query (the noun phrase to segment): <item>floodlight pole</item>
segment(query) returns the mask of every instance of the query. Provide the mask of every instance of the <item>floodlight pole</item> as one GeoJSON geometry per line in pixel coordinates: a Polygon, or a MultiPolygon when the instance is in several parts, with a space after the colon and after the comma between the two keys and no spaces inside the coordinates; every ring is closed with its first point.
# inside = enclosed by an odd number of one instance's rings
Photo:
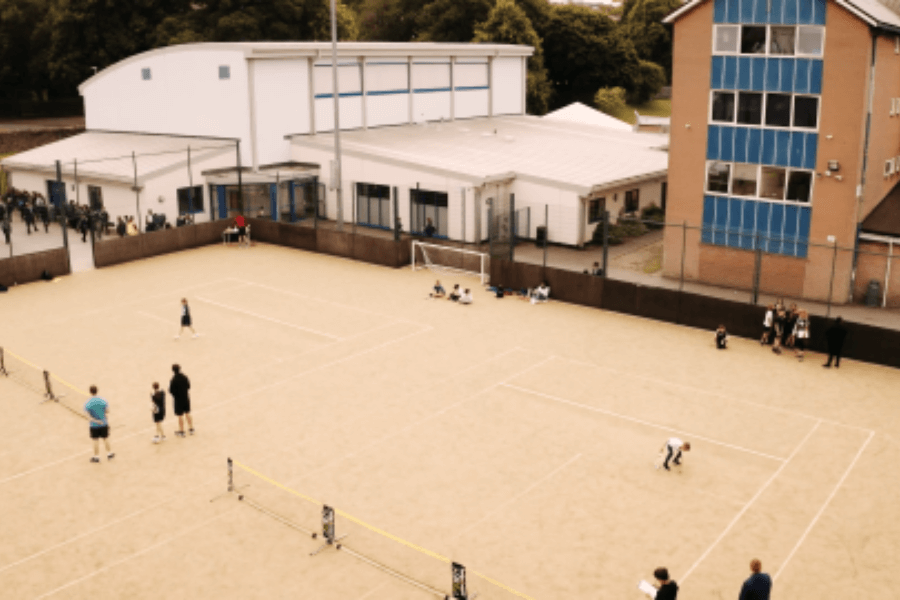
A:
{"type": "Polygon", "coordinates": [[[335,159],[331,177],[334,179],[337,204],[337,228],[340,232],[343,228],[342,176],[341,161],[340,131],[339,104],[337,40],[336,8],[336,0],[330,1],[331,16],[332,48],[332,66],[333,84],[335,159]]]}
{"type": "MultiPolygon", "coordinates": [[[[61,161],[56,160],[56,195],[59,205],[57,209],[62,218],[61,222],[63,234],[63,242],[71,273],[71,255],[68,240],[68,226],[66,210],[67,206],[62,200],[62,195],[60,190],[65,190],[62,178],[61,161]]],[[[10,254],[12,257],[12,244],[10,244],[10,254]]],[[[11,223],[11,215],[8,214],[7,217],[11,223]]]]}

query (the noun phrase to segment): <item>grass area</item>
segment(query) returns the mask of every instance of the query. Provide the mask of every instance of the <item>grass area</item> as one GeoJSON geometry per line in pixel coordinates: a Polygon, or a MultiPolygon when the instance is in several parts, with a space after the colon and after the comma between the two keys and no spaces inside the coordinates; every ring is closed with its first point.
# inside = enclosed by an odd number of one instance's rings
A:
{"type": "Polygon", "coordinates": [[[635,109],[639,114],[648,116],[671,117],[671,99],[656,99],[640,105],[626,105],[625,109],[616,114],[610,115],[621,120],[633,124],[635,120],[634,113],[635,109]]]}
{"type": "MultiPolygon", "coordinates": [[[[0,196],[6,193],[7,187],[7,172],[0,170],[0,196]]],[[[11,153],[6,154],[0,154],[0,159],[4,158],[11,155],[11,153]]]]}

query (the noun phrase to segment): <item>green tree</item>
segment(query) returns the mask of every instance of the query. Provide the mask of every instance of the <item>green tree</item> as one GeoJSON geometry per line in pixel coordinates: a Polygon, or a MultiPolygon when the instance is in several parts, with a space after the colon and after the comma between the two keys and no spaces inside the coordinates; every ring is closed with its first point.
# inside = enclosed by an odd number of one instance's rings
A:
{"type": "Polygon", "coordinates": [[[0,99],[9,100],[27,99],[34,100],[45,95],[50,84],[45,61],[37,60],[38,56],[46,58],[44,54],[36,48],[35,41],[44,40],[45,28],[39,28],[40,23],[47,13],[48,7],[47,0],[0,0],[0,99]]]}
{"type": "Polygon", "coordinates": [[[642,104],[648,101],[659,92],[662,87],[666,84],[666,75],[663,67],[649,61],[639,60],[639,74],[628,97],[629,102],[633,104],[642,104]]]}
{"type": "Polygon", "coordinates": [[[524,10],[516,4],[515,0],[497,0],[486,21],[476,25],[474,43],[492,43],[534,46],[534,53],[528,62],[526,100],[527,112],[540,115],[546,113],[552,89],[550,85],[544,65],[541,41],[524,10]]]}
{"type": "Polygon", "coordinates": [[[364,0],[359,12],[359,19],[360,39],[371,41],[408,42],[417,38],[419,31],[417,17],[432,0],[364,0]]]}
{"type": "Polygon", "coordinates": [[[639,75],[638,57],[633,45],[609,18],[586,7],[570,5],[559,5],[552,8],[543,39],[544,60],[554,89],[554,94],[551,108],[563,106],[575,101],[591,105],[598,89],[605,87],[622,87],[631,92],[637,82],[639,75]]]}
{"type": "Polygon", "coordinates": [[[667,82],[671,80],[672,58],[672,30],[671,25],[662,24],[662,19],[682,5],[682,0],[625,0],[622,9],[622,17],[620,24],[628,38],[632,41],[640,58],[661,65],[664,69],[667,82]]]}
{"type": "Polygon", "coordinates": [[[600,89],[596,94],[594,98],[594,103],[597,109],[609,115],[616,116],[626,109],[626,93],[624,89],[620,87],[606,87],[600,89]]]}
{"type": "Polygon", "coordinates": [[[491,0],[434,0],[421,11],[417,20],[418,35],[416,41],[447,42],[469,42],[475,37],[475,25],[486,20],[493,4],[491,0]]]}

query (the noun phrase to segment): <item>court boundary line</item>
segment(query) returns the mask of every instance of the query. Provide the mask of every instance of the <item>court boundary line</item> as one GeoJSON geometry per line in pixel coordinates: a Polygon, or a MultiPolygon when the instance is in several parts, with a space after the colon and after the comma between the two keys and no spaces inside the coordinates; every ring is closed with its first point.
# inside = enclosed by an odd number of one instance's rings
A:
{"type": "Polygon", "coordinates": [[[310,328],[301,326],[246,310],[228,305],[199,296],[196,296],[196,299],[202,302],[225,309],[250,316],[255,318],[298,330],[339,341],[344,339],[335,335],[323,332],[310,328]]]}
{"type": "Polygon", "coordinates": [[[580,403],[534,390],[510,384],[503,384],[504,387],[547,399],[556,402],[569,405],[581,409],[599,413],[658,429],[675,433],[684,436],[755,455],[780,462],[786,462],[787,459],[703,436],[668,426],[655,423],[638,418],[614,412],[609,410],[580,403]]]}
{"type": "Polygon", "coordinates": [[[814,527],[850,474],[874,437],[875,432],[871,432],[856,454],[853,460],[844,473],[815,516],[809,524],[797,542],[772,578],[774,582],[787,566],[814,527]]]}
{"type": "Polygon", "coordinates": [[[151,318],[160,321],[164,322],[168,325],[172,324],[176,321],[173,319],[172,321],[145,311],[138,310],[136,313],[145,317],[151,318]]]}
{"type": "Polygon", "coordinates": [[[818,420],[799,444],[794,449],[790,455],[758,490],[754,495],[732,519],[726,527],[706,550],[680,578],[682,584],[718,545],[725,537],[742,517],[771,484],[783,471],[809,439],[818,429],[822,422],[818,420]]]}
{"type": "Polygon", "coordinates": [[[644,381],[676,387],[713,397],[779,412],[808,419],[812,421],[818,421],[851,429],[855,429],[868,433],[874,430],[862,426],[844,423],[830,419],[776,406],[772,406],[738,397],[728,396],[724,394],[690,385],[638,374],[632,371],[621,369],[615,369],[606,366],[561,356],[553,355],[557,359],[578,365],[587,366],[644,381]]]}

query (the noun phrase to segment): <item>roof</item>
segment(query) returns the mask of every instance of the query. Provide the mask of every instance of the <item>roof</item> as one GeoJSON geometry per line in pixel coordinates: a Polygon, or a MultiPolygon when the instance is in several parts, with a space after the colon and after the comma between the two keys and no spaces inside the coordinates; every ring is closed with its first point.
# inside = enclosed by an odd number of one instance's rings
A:
{"type": "MultiPolygon", "coordinates": [[[[843,7],[871,26],[879,27],[893,31],[900,32],[900,0],[835,0],[837,4],[843,7]]],[[[682,16],[697,6],[709,0],[690,0],[663,19],[663,23],[673,23],[682,16]]]]}
{"type": "MultiPolygon", "coordinates": [[[[305,58],[330,59],[332,52],[332,42],[205,42],[167,46],[154,49],[128,57],[98,72],[79,85],[79,92],[83,93],[83,88],[119,68],[163,54],[199,51],[233,51],[243,53],[246,59],[271,60],[305,58]]],[[[500,44],[414,42],[399,43],[387,42],[338,42],[337,47],[337,56],[354,58],[363,57],[451,57],[530,56],[535,52],[532,46],[500,44]]]]}
{"type": "Polygon", "coordinates": [[[136,155],[137,169],[137,185],[141,186],[147,180],[187,165],[187,147],[191,147],[191,159],[199,161],[228,152],[235,153],[235,141],[224,139],[94,131],[87,132],[4,158],[0,163],[4,169],[55,173],[55,161],[61,161],[63,174],[70,175],[74,173],[76,159],[78,176],[135,185],[135,163],[132,158],[132,153],[136,155]]]}
{"type": "Polygon", "coordinates": [[[621,131],[630,131],[634,128],[629,124],[605,113],[578,102],[574,102],[566,106],[543,116],[542,118],[557,121],[564,121],[574,123],[604,127],[621,131]]]}
{"type": "Polygon", "coordinates": [[[900,237],[900,182],[891,189],[885,197],[862,222],[861,227],[861,232],[891,237],[900,237]]]}
{"type": "MultiPolygon", "coordinates": [[[[342,153],[464,180],[480,185],[492,180],[513,178],[552,186],[586,195],[632,182],[666,176],[669,154],[663,149],[669,140],[666,136],[647,133],[637,133],[562,121],[554,121],[532,116],[513,116],[476,119],[345,132],[341,134],[342,153]]],[[[327,134],[290,136],[293,145],[332,151],[333,135],[327,134]]]]}

